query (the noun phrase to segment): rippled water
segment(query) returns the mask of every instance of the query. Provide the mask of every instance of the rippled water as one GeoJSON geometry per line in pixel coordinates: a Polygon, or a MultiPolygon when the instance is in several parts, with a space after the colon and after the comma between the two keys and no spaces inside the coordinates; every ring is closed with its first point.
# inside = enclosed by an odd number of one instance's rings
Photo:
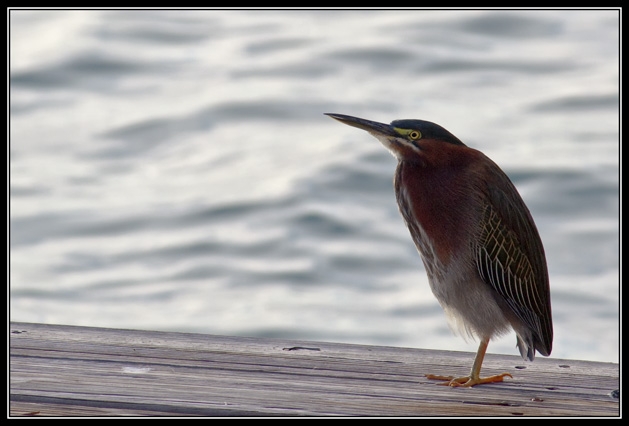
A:
{"type": "MultiPolygon", "coordinates": [[[[424,269],[396,208],[391,181],[396,161],[368,134],[335,122],[322,113],[336,112],[387,122],[400,118],[419,118],[440,123],[469,145],[484,151],[509,174],[533,213],[546,248],[550,272],[555,332],[553,357],[619,361],[619,17],[617,11],[64,11],[10,11],[10,317],[16,321],[197,332],[474,351],[477,345],[452,335],[428,285],[424,269]]],[[[490,352],[517,354],[513,334],[489,345],[490,352]]]]}

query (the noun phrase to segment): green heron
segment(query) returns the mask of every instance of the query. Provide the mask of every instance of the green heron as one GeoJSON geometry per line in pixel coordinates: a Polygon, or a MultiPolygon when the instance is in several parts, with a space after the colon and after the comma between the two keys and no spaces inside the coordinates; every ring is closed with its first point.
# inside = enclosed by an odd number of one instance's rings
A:
{"type": "Polygon", "coordinates": [[[420,120],[395,120],[390,125],[341,114],[326,114],[342,123],[365,130],[378,139],[398,160],[394,181],[394,187],[399,209],[425,266],[431,290],[443,308],[453,329],[479,339],[480,344],[469,376],[459,377],[426,374],[429,379],[445,380],[444,385],[469,387],[479,384],[501,382],[508,373],[481,378],[480,371],[489,340],[514,329],[517,339],[517,346],[523,359],[533,361],[536,351],[545,356],[551,354],[553,335],[548,272],[543,246],[530,212],[513,184],[499,166],[482,153],[467,146],[444,128],[432,122],[420,120]]]}

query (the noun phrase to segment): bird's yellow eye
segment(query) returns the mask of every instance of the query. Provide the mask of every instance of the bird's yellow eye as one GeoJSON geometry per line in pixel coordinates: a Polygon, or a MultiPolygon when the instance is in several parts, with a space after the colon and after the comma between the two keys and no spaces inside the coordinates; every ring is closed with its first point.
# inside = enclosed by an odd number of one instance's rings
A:
{"type": "Polygon", "coordinates": [[[412,141],[415,141],[421,138],[422,136],[421,132],[419,130],[413,129],[400,128],[394,127],[395,132],[399,134],[399,135],[408,139],[412,141]]]}
{"type": "Polygon", "coordinates": [[[417,130],[411,130],[408,134],[409,139],[413,140],[417,140],[421,138],[421,132],[420,132],[417,130]]]}

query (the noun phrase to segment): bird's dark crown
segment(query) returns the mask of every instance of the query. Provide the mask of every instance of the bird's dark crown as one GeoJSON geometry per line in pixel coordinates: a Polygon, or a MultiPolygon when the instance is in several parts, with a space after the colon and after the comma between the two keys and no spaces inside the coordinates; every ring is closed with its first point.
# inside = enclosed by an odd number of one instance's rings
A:
{"type": "Polygon", "coordinates": [[[435,123],[428,121],[413,119],[403,119],[401,120],[396,120],[390,123],[391,126],[398,129],[409,129],[418,130],[421,134],[423,139],[434,139],[453,144],[466,146],[457,137],[442,127],[435,123]]]}

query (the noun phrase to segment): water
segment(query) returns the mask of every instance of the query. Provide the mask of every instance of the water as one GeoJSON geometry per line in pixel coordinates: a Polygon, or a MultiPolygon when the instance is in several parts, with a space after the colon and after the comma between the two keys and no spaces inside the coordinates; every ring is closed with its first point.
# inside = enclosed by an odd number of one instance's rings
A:
{"type": "MultiPolygon", "coordinates": [[[[553,357],[619,362],[619,17],[617,11],[166,11],[10,11],[10,319],[16,321],[307,339],[325,341],[475,351],[477,345],[453,335],[428,287],[426,274],[395,205],[391,181],[396,161],[367,133],[339,124],[322,113],[337,112],[387,122],[400,118],[419,118],[436,122],[496,161],[509,174],[533,213],[546,248],[550,274],[555,332],[553,357]]],[[[516,354],[514,334],[492,342],[489,352],[516,354]]]]}

